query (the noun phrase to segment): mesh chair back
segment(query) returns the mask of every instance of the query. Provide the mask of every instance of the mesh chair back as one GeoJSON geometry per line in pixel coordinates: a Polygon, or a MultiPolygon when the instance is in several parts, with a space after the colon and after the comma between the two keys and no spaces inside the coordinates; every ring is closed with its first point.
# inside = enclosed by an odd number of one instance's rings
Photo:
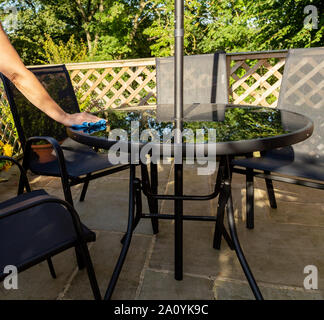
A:
{"type": "MultiPolygon", "coordinates": [[[[191,109],[192,105],[205,104],[207,108],[209,103],[215,103],[224,104],[228,103],[228,86],[227,79],[226,56],[225,52],[218,52],[214,54],[184,56],[184,80],[183,84],[184,90],[184,106],[191,109]]],[[[157,104],[162,108],[174,108],[174,57],[156,58],[157,82],[157,104]]],[[[160,110],[163,112],[171,113],[166,110],[160,110]]]]}
{"type": "Polygon", "coordinates": [[[278,104],[279,108],[301,113],[311,118],[314,122],[314,131],[312,136],[306,140],[293,146],[296,155],[310,157],[315,161],[319,160],[324,162],[324,47],[319,48],[297,49],[290,49],[288,53],[281,86],[278,104]]]}
{"type": "MultiPolygon", "coordinates": [[[[65,127],[47,116],[47,115],[31,104],[21,93],[5,76],[1,74],[2,79],[18,133],[21,142],[23,147],[29,137],[36,136],[48,136],[53,137],[59,141],[64,140],[67,136],[65,127]]],[[[28,69],[33,72],[51,96],[65,112],[70,113],[80,112],[78,104],[68,72],[64,65],[59,65],[56,66],[32,67],[28,69]]]]}

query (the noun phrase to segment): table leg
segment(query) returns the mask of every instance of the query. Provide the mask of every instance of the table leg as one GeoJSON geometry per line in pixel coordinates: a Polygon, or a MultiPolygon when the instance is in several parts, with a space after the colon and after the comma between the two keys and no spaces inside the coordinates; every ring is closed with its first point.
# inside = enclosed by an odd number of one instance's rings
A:
{"type": "MultiPolygon", "coordinates": [[[[149,179],[149,175],[146,163],[141,163],[141,169],[142,187],[141,189],[141,184],[140,179],[134,178],[134,182],[136,202],[136,213],[133,226],[134,231],[140,220],[142,213],[142,202],[141,197],[142,188],[150,194],[157,194],[158,190],[158,174],[157,165],[151,163],[150,166],[151,182],[149,179]]],[[[155,215],[153,214],[158,214],[158,200],[151,196],[147,196],[147,198],[150,214],[155,215]]],[[[158,217],[152,217],[151,220],[154,235],[158,233],[158,217]]],[[[123,244],[127,235],[125,234],[120,242],[123,244]]]]}
{"type": "Polygon", "coordinates": [[[129,202],[128,223],[127,230],[120,255],[117,262],[112,276],[104,298],[105,300],[109,300],[112,295],[124,263],[130,244],[132,236],[134,219],[136,195],[135,194],[135,186],[134,181],[135,179],[136,165],[132,164],[130,166],[129,196],[129,202]]]}
{"type": "Polygon", "coordinates": [[[238,237],[236,230],[234,215],[233,205],[231,191],[231,177],[229,163],[229,158],[226,156],[227,168],[224,179],[224,184],[221,192],[225,192],[225,197],[228,197],[227,206],[227,210],[228,222],[231,236],[236,254],[243,270],[247,279],[251,289],[254,295],[257,300],[264,300],[258,286],[250,269],[242,250],[238,237]]]}
{"type": "MultiPolygon", "coordinates": [[[[175,280],[183,280],[183,200],[174,200],[175,224],[175,236],[174,234],[175,240],[175,280]]],[[[175,196],[183,196],[183,164],[174,164],[174,192],[175,196]]]]}

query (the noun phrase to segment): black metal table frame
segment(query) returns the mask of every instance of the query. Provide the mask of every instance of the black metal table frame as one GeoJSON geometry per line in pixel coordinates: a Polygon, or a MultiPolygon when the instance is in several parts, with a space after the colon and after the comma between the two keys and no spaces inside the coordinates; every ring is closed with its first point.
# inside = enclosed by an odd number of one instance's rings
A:
{"type": "MultiPolygon", "coordinates": [[[[230,246],[235,251],[250,286],[256,299],[262,299],[261,293],[245,258],[237,235],[234,217],[231,190],[231,158],[236,155],[249,153],[257,150],[262,151],[290,145],[305,140],[313,133],[313,122],[308,118],[297,113],[289,112],[291,118],[285,119],[285,125],[292,131],[280,135],[258,139],[251,139],[217,144],[217,152],[220,157],[220,163],[213,193],[201,196],[183,194],[183,164],[174,164],[174,195],[158,195],[158,175],[157,164],[150,163],[150,177],[146,163],[128,164],[130,168],[129,195],[128,224],[126,234],[122,240],[123,246],[105,295],[105,299],[110,299],[116,284],[129,248],[133,231],[141,218],[151,218],[154,233],[158,233],[158,219],[175,219],[175,279],[182,280],[183,276],[183,220],[208,221],[216,221],[213,247],[220,250],[222,236],[230,246]],[[200,201],[212,199],[219,196],[216,217],[204,216],[188,216],[183,214],[183,201],[188,200],[200,201]],[[174,214],[158,214],[158,200],[169,200],[174,201],[174,214]],[[150,213],[143,213],[142,206],[142,193],[147,197],[150,213]],[[224,222],[225,208],[228,215],[229,235],[225,228],[224,222]],[[137,165],[141,165],[141,179],[136,177],[135,170],[137,165]]],[[[117,142],[116,140],[103,139],[99,137],[94,137],[68,129],[68,134],[72,139],[95,148],[101,148],[109,150],[111,146],[117,142]]],[[[124,141],[128,146],[129,153],[132,149],[130,142],[124,141]]],[[[186,153],[183,153],[184,158],[186,153]]]]}
{"type": "Polygon", "coordinates": [[[148,218],[152,219],[153,232],[158,234],[158,219],[175,219],[175,253],[175,280],[182,280],[183,276],[183,220],[206,221],[215,221],[215,228],[213,246],[216,249],[220,249],[223,236],[231,249],[235,251],[249,284],[254,295],[257,300],[262,300],[263,298],[244,255],[238,237],[235,224],[232,199],[231,190],[231,167],[230,165],[231,157],[225,155],[220,157],[220,162],[214,189],[212,193],[208,195],[183,195],[183,164],[174,164],[175,176],[180,178],[175,181],[175,190],[174,195],[157,194],[158,180],[158,175],[157,164],[150,162],[150,176],[147,164],[140,163],[141,169],[141,179],[137,178],[135,172],[137,166],[131,163],[130,172],[129,217],[133,216],[133,221],[129,225],[132,230],[128,230],[122,241],[126,247],[132,232],[139,222],[141,218],[148,218]],[[213,199],[219,195],[217,213],[216,217],[185,215],[183,213],[183,201],[188,200],[201,201],[213,199]],[[175,203],[174,214],[158,214],[158,200],[173,200],[175,203]],[[147,198],[150,213],[143,213],[142,208],[142,192],[147,198]],[[227,214],[230,233],[229,235],[225,228],[224,223],[225,207],[227,214]]]}

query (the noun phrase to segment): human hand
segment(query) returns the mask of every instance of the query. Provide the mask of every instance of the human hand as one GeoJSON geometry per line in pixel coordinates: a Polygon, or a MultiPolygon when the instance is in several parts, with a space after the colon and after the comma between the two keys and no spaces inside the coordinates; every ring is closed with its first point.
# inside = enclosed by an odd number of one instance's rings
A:
{"type": "Polygon", "coordinates": [[[94,123],[104,119],[102,119],[88,113],[84,112],[80,113],[68,114],[67,115],[63,121],[62,122],[65,126],[69,127],[73,125],[80,125],[84,123],[82,122],[92,122],[94,123]]]}

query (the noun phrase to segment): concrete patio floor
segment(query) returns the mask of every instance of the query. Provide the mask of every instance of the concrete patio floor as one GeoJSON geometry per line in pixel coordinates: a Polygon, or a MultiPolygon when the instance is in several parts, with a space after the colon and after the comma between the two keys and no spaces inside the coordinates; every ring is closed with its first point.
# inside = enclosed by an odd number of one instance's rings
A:
{"type": "MultiPolygon", "coordinates": [[[[247,259],[265,299],[322,299],[324,295],[324,195],[323,191],[274,182],[277,197],[278,209],[271,209],[268,204],[264,181],[256,178],[255,228],[249,231],[245,226],[245,184],[244,177],[236,174],[233,178],[233,196],[238,233],[247,259]],[[318,290],[305,290],[303,286],[304,279],[307,275],[303,273],[306,265],[315,265],[318,270],[318,290]]],[[[230,250],[224,240],[220,251],[212,249],[214,223],[208,222],[184,221],[184,281],[174,281],[173,264],[173,221],[160,220],[160,233],[152,236],[151,224],[149,220],[142,220],[133,237],[126,261],[112,299],[200,299],[204,300],[223,299],[254,299],[242,270],[234,252],[230,250]]],[[[72,187],[76,208],[83,222],[97,232],[97,241],[89,246],[91,255],[101,290],[104,294],[121,248],[120,240],[126,227],[128,202],[128,170],[121,173],[95,180],[90,183],[86,199],[82,204],[78,200],[81,190],[81,186],[72,187]]],[[[85,270],[78,271],[73,250],[69,250],[54,257],[53,261],[57,274],[57,280],[52,280],[45,262],[19,274],[18,290],[6,290],[0,283],[0,299],[93,299],[85,270]]],[[[215,176],[197,176],[196,167],[187,165],[185,169],[185,193],[203,194],[212,191],[215,176]]],[[[30,175],[29,178],[33,189],[43,188],[50,194],[63,198],[59,179],[30,175]]],[[[189,214],[215,215],[217,199],[205,202],[185,202],[184,211],[189,214]]],[[[163,165],[159,167],[160,192],[171,193],[173,189],[173,165],[163,165]]],[[[15,195],[17,188],[18,176],[17,171],[13,168],[8,182],[0,183],[0,202],[15,195]]],[[[160,204],[160,213],[172,213],[173,202],[163,200],[160,204]]]]}

